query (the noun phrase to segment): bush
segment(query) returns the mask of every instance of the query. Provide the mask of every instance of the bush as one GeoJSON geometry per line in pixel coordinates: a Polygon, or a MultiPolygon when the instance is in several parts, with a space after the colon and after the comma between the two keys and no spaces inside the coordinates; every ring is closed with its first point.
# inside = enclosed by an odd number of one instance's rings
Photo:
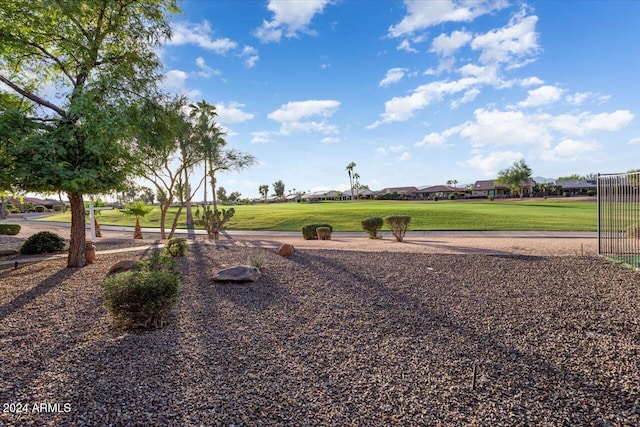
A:
{"type": "Polygon", "coordinates": [[[328,224],[310,224],[302,227],[301,232],[302,230],[302,235],[305,240],[311,240],[316,239],[318,238],[317,233],[317,231],[316,231],[318,227],[328,227],[332,233],[332,230],[333,232],[332,226],[328,224]]]}
{"type": "Polygon", "coordinates": [[[41,205],[37,205],[39,206],[35,206],[34,210],[38,213],[44,213],[46,211],[46,207],[41,205]]]}
{"type": "Polygon", "coordinates": [[[376,234],[382,227],[384,223],[383,218],[379,217],[371,217],[364,219],[361,223],[363,228],[368,234],[370,239],[377,239],[381,237],[376,234]]]}
{"type": "Polygon", "coordinates": [[[63,208],[63,205],[54,205],[53,208],[54,211],[57,212],[62,212],[63,208]]]}
{"type": "Polygon", "coordinates": [[[184,257],[186,254],[188,246],[187,239],[185,238],[173,238],[168,241],[164,248],[164,252],[168,255],[173,258],[178,257],[184,257]]]}
{"type": "Polygon", "coordinates": [[[26,255],[48,253],[58,252],[64,249],[65,245],[65,240],[60,236],[54,233],[46,231],[42,231],[31,236],[25,241],[20,250],[20,254],[26,255]]]}
{"type": "Polygon", "coordinates": [[[450,195],[449,193],[448,199],[451,200],[455,200],[457,196],[456,193],[451,193],[450,195]]]}
{"type": "Polygon", "coordinates": [[[385,217],[385,219],[394,236],[398,242],[402,242],[410,221],[411,217],[409,216],[397,215],[385,217]]]}
{"type": "Polygon", "coordinates": [[[586,194],[588,195],[586,196],[594,196],[596,195],[596,191],[592,189],[591,189],[589,190],[588,190],[586,194]]]}
{"type": "Polygon", "coordinates": [[[22,227],[18,224],[13,224],[4,223],[0,224],[0,235],[16,235],[20,232],[21,228],[22,227]]]}
{"type": "Polygon", "coordinates": [[[147,260],[143,260],[138,263],[140,268],[146,271],[153,271],[166,272],[175,274],[175,260],[171,257],[166,256],[164,252],[154,252],[147,260]]]}
{"type": "Polygon", "coordinates": [[[635,224],[630,226],[626,229],[626,233],[627,237],[632,238],[636,238],[640,239],[640,224],[635,224]]]}
{"type": "Polygon", "coordinates": [[[496,196],[491,195],[487,197],[489,198],[488,199],[491,201],[493,201],[495,197],[496,196]]]}
{"type": "Polygon", "coordinates": [[[437,202],[438,200],[439,202],[440,197],[438,196],[434,196],[433,199],[433,201],[437,202]]]}
{"type": "Polygon", "coordinates": [[[570,193],[568,192],[563,192],[563,196],[566,197],[570,197],[570,193]]]}
{"type": "Polygon", "coordinates": [[[178,275],[167,271],[129,271],[105,278],[103,284],[104,306],[112,314],[115,324],[123,329],[145,328],[145,329],[162,327],[170,310],[177,302],[180,280],[178,275]]]}
{"type": "Polygon", "coordinates": [[[261,272],[264,268],[266,261],[266,260],[265,256],[261,253],[253,253],[248,255],[247,259],[247,263],[252,266],[258,268],[261,272]]]}

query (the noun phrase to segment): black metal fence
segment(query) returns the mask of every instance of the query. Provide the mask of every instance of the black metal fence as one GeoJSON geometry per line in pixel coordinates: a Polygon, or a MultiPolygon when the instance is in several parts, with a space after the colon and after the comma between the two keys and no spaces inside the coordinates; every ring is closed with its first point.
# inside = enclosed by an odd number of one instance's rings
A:
{"type": "Polygon", "coordinates": [[[619,174],[599,174],[597,181],[598,217],[598,253],[614,261],[624,263],[636,268],[640,268],[640,172],[619,174]]]}

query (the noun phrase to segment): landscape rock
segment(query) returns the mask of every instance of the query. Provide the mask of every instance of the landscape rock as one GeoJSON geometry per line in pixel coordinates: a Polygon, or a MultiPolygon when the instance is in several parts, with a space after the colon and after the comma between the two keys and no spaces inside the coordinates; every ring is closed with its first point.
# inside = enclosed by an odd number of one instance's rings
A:
{"type": "Polygon", "coordinates": [[[293,245],[284,243],[279,249],[277,253],[281,256],[290,256],[294,255],[295,251],[295,249],[293,245]]]}
{"type": "Polygon", "coordinates": [[[255,282],[261,275],[260,270],[256,267],[245,265],[236,266],[218,271],[213,278],[213,282],[225,282],[236,283],[255,282]]]}
{"type": "Polygon", "coordinates": [[[118,262],[111,267],[106,275],[109,276],[115,274],[138,269],[138,261],[136,260],[127,259],[118,262]]]}
{"type": "Polygon", "coordinates": [[[18,250],[14,249],[0,249],[0,256],[7,256],[16,255],[18,254],[18,250]]]}

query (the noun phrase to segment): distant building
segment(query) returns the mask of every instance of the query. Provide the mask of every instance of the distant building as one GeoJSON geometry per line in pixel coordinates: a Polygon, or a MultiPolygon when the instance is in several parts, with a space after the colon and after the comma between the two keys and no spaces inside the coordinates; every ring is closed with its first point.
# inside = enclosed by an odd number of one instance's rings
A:
{"type": "MultiPolygon", "coordinates": [[[[509,197],[512,195],[509,187],[503,184],[497,183],[496,180],[479,180],[481,181],[476,181],[472,187],[471,197],[476,198],[482,198],[491,197],[502,198],[509,197]]],[[[532,197],[534,192],[533,190],[536,184],[534,180],[530,178],[524,186],[524,197],[532,197]]]]}
{"type": "Polygon", "coordinates": [[[401,198],[415,200],[419,198],[419,190],[415,187],[391,187],[389,188],[385,188],[379,191],[377,195],[379,197],[395,194],[401,198]]]}
{"type": "Polygon", "coordinates": [[[559,185],[561,192],[567,192],[571,195],[586,195],[589,190],[596,191],[597,189],[597,179],[592,179],[586,180],[582,180],[560,181],[555,182],[558,187],[559,185]]]}
{"type": "Polygon", "coordinates": [[[459,188],[443,185],[436,185],[434,186],[426,187],[418,191],[418,198],[431,200],[435,197],[444,198],[448,198],[452,194],[456,193],[461,195],[462,198],[465,193],[465,188],[459,188]]]}

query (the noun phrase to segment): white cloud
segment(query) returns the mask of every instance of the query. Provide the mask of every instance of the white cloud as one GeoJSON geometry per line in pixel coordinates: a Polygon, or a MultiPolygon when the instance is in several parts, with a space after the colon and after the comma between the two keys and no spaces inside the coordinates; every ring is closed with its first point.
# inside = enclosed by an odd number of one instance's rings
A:
{"type": "Polygon", "coordinates": [[[200,57],[196,58],[196,63],[197,67],[202,71],[197,72],[197,75],[201,77],[208,78],[212,76],[213,75],[221,75],[221,71],[212,68],[207,65],[206,64],[204,58],[200,57]]]}
{"type": "Polygon", "coordinates": [[[398,153],[406,149],[407,148],[403,145],[394,145],[396,146],[391,146],[389,147],[389,151],[396,153],[398,153]]]}
{"type": "Polygon", "coordinates": [[[456,108],[463,104],[465,104],[474,101],[477,96],[481,93],[479,89],[475,88],[469,90],[464,93],[463,97],[458,100],[455,100],[451,102],[451,108],[455,109],[456,108]]]}
{"type": "Polygon", "coordinates": [[[478,170],[486,177],[495,177],[500,170],[516,161],[517,161],[523,157],[522,153],[510,151],[493,151],[486,155],[478,154],[464,162],[460,163],[461,166],[468,167],[478,170]]]}
{"type": "Polygon", "coordinates": [[[552,103],[558,101],[562,97],[563,90],[554,86],[545,85],[547,86],[542,86],[536,89],[530,90],[528,91],[528,95],[526,99],[518,104],[518,106],[523,107],[532,107],[539,106],[552,103]]]}
{"type": "Polygon", "coordinates": [[[464,0],[447,0],[435,1],[413,0],[405,0],[404,2],[407,9],[407,14],[399,24],[389,27],[389,37],[400,37],[414,33],[445,22],[470,22],[479,16],[505,7],[509,4],[503,0],[489,0],[472,2],[464,0]]]}
{"type": "Polygon", "coordinates": [[[217,116],[220,122],[225,123],[238,123],[253,119],[254,115],[250,113],[245,112],[240,109],[245,105],[237,102],[230,102],[227,104],[221,103],[216,105],[217,116]]]}
{"type": "Polygon", "coordinates": [[[270,136],[270,132],[264,131],[258,131],[254,132],[251,132],[252,138],[250,142],[253,143],[266,143],[271,142],[270,136]]]}
{"type": "Polygon", "coordinates": [[[628,144],[640,144],[640,137],[636,137],[631,139],[628,141],[628,144]]]}
{"type": "Polygon", "coordinates": [[[375,152],[381,155],[386,155],[388,154],[386,149],[383,147],[378,147],[375,152]]]}
{"type": "MultiPolygon", "coordinates": [[[[479,58],[481,63],[509,63],[516,59],[535,54],[539,51],[538,39],[538,35],[535,31],[536,24],[538,19],[537,16],[530,16],[524,17],[521,13],[513,18],[511,22],[506,26],[502,28],[492,30],[484,34],[476,36],[471,43],[471,49],[482,51],[479,58]]],[[[513,68],[523,65],[519,64],[513,68]]]]}
{"type": "Polygon", "coordinates": [[[186,44],[193,44],[205,49],[210,50],[218,54],[224,54],[237,47],[237,43],[227,38],[213,38],[213,31],[208,21],[204,20],[202,24],[186,22],[177,22],[172,25],[172,38],[164,44],[176,46],[186,44]]]}
{"type": "Polygon", "coordinates": [[[403,68],[392,68],[387,71],[385,76],[379,83],[379,87],[385,87],[398,82],[404,77],[407,70],[403,68]]]}
{"type": "Polygon", "coordinates": [[[410,159],[413,157],[411,153],[405,152],[406,153],[402,153],[398,158],[399,161],[405,161],[410,159]]]}
{"type": "Polygon", "coordinates": [[[443,56],[450,56],[457,50],[468,43],[472,40],[472,34],[464,31],[454,31],[449,35],[441,34],[433,40],[432,44],[431,51],[443,56]]]}
{"type": "Polygon", "coordinates": [[[408,39],[403,39],[396,49],[401,50],[412,53],[416,53],[419,51],[418,50],[412,47],[408,39]]]}
{"type": "Polygon", "coordinates": [[[422,140],[415,143],[414,146],[419,147],[425,146],[432,148],[437,147],[441,147],[445,146],[446,142],[446,138],[444,135],[437,133],[433,132],[424,136],[422,140]]]}
{"type": "Polygon", "coordinates": [[[570,94],[565,97],[565,101],[570,104],[578,106],[582,104],[590,95],[588,92],[577,92],[574,94],[570,94]]]}
{"type": "Polygon", "coordinates": [[[635,117],[629,110],[618,110],[610,113],[593,114],[589,112],[584,112],[577,114],[564,114],[552,117],[548,126],[564,134],[571,135],[583,135],[589,132],[596,131],[617,131],[628,124],[635,117]]]}
{"type": "Polygon", "coordinates": [[[269,0],[268,8],[274,15],[272,21],[263,21],[262,25],[254,31],[254,35],[263,43],[275,42],[279,42],[283,35],[288,38],[297,37],[298,33],[314,34],[308,27],[316,13],[322,13],[324,8],[331,1],[325,0],[285,1],[269,0]]]}
{"type": "Polygon", "coordinates": [[[244,59],[244,63],[247,68],[253,68],[256,64],[259,59],[258,50],[251,46],[245,45],[242,51],[239,56],[244,59]]]}
{"type": "Polygon", "coordinates": [[[544,83],[545,82],[537,77],[533,76],[526,78],[522,79],[519,81],[519,85],[524,87],[533,86],[538,86],[544,84],[544,83]]]}
{"type": "Polygon", "coordinates": [[[341,141],[340,138],[334,137],[326,137],[322,139],[323,144],[324,143],[338,143],[341,141]]]}
{"type": "Polygon", "coordinates": [[[282,123],[280,133],[286,135],[295,132],[317,132],[325,134],[334,134],[338,132],[336,127],[323,121],[319,122],[315,121],[303,121],[301,120],[317,116],[327,118],[331,117],[340,106],[340,102],[333,100],[309,100],[305,101],[290,102],[282,106],[279,109],[269,113],[268,118],[282,123]]]}
{"type": "Polygon", "coordinates": [[[161,87],[169,92],[174,93],[184,94],[190,99],[194,99],[201,95],[201,92],[198,90],[187,90],[186,81],[188,77],[187,73],[181,70],[170,70],[165,74],[164,78],[160,84],[161,87]]]}
{"type": "Polygon", "coordinates": [[[595,142],[580,141],[569,139],[565,139],[550,150],[546,150],[540,155],[541,159],[551,161],[569,161],[573,162],[579,160],[592,152],[600,148],[600,145],[595,142]]]}

